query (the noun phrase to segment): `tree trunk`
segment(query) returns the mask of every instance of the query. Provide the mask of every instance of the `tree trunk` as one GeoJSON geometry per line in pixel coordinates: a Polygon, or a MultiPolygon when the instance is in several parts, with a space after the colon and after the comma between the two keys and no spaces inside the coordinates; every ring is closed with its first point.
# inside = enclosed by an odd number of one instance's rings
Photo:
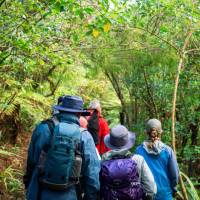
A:
{"type": "Polygon", "coordinates": [[[128,108],[123,94],[121,89],[120,86],[119,82],[116,76],[118,75],[114,74],[113,73],[113,72],[106,70],[105,69],[105,73],[106,75],[109,79],[119,99],[121,103],[122,109],[122,113],[124,125],[127,125],[129,129],[131,126],[129,114],[129,110],[126,108],[128,108]]]}
{"type": "Polygon", "coordinates": [[[136,97],[135,99],[135,106],[134,104],[135,110],[135,114],[134,119],[135,117],[135,123],[137,123],[138,119],[138,101],[136,97]]]}
{"type": "Polygon", "coordinates": [[[143,72],[144,78],[147,91],[149,99],[149,103],[150,101],[153,109],[154,115],[156,118],[158,118],[158,115],[156,103],[155,103],[151,88],[148,82],[147,75],[144,67],[143,72]]]}
{"type": "MultiPolygon", "coordinates": [[[[189,32],[184,42],[184,44],[182,50],[180,54],[180,58],[179,63],[177,69],[177,71],[175,81],[174,91],[172,105],[172,131],[171,135],[172,139],[172,146],[175,154],[176,156],[176,146],[175,129],[175,118],[176,102],[177,94],[179,79],[180,72],[183,65],[184,60],[186,53],[186,48],[188,47],[189,43],[189,41],[194,31],[195,30],[193,30],[189,32]]],[[[188,198],[185,186],[181,176],[180,174],[179,178],[181,189],[183,194],[184,200],[188,200],[188,198]]]]}

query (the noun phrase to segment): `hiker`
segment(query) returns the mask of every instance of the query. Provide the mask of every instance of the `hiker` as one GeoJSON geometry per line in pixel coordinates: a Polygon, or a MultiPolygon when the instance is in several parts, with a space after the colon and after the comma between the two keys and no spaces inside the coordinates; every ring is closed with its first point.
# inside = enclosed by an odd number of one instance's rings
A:
{"type": "Polygon", "coordinates": [[[176,193],[176,187],[178,180],[179,173],[178,168],[177,161],[174,154],[173,150],[168,146],[161,141],[160,139],[162,131],[162,127],[160,121],[156,119],[150,119],[146,124],[146,131],[148,138],[148,139],[144,141],[141,145],[137,147],[136,152],[138,154],[142,155],[146,161],[154,176],[157,186],[157,193],[155,197],[155,200],[171,200],[173,199],[172,195],[176,193]]]}
{"type": "MultiPolygon", "coordinates": [[[[87,129],[88,123],[87,118],[86,120],[86,116],[80,116],[79,120],[80,126],[81,128],[86,129],[87,129]]],[[[61,104],[64,96],[60,96],[58,99],[57,103],[58,105],[61,104]]],[[[52,115],[58,114],[60,112],[54,108],[53,109],[52,115]]],[[[97,149],[96,147],[96,151],[98,159],[101,160],[101,158],[97,149]]]]}
{"type": "Polygon", "coordinates": [[[135,142],[135,134],[128,131],[126,127],[122,125],[118,125],[113,127],[109,135],[105,136],[104,141],[107,147],[111,149],[111,150],[102,155],[102,159],[100,175],[100,180],[101,188],[100,193],[102,200],[114,200],[118,199],[121,200],[152,200],[156,192],[156,184],[154,180],[153,176],[150,170],[143,157],[139,155],[133,154],[129,151],[133,146],[135,142]]]}
{"type": "MultiPolygon", "coordinates": [[[[81,116],[79,120],[80,124],[80,127],[84,129],[87,129],[87,125],[88,125],[87,119],[83,116],[81,116]]],[[[97,149],[96,147],[96,151],[98,159],[101,160],[101,158],[97,149]]]]}
{"type": "Polygon", "coordinates": [[[105,152],[109,151],[109,148],[106,147],[104,143],[104,138],[110,131],[107,121],[105,120],[101,114],[101,106],[99,101],[95,99],[96,100],[91,101],[89,105],[88,111],[91,113],[89,117],[88,118],[87,117],[88,123],[87,127],[93,138],[96,146],[100,155],[104,154],[105,152]]]}
{"type": "Polygon", "coordinates": [[[81,98],[77,96],[65,96],[59,105],[54,106],[54,110],[59,110],[58,114],[54,115],[52,119],[41,122],[35,129],[32,136],[28,152],[27,166],[24,181],[26,189],[26,194],[27,200],[71,200],[75,200],[79,199],[79,194],[75,190],[79,188],[80,182],[80,176],[81,178],[81,184],[84,194],[84,200],[95,200],[100,187],[99,180],[100,162],[97,156],[94,143],[92,137],[87,130],[81,131],[79,123],[79,118],[81,114],[84,115],[89,114],[83,110],[83,102],[81,98]]]}

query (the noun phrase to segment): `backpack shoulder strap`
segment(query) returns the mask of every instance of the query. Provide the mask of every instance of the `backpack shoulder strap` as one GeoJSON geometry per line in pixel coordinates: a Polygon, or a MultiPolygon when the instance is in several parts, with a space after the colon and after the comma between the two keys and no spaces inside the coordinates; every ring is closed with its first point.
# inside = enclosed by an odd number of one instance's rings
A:
{"type": "Polygon", "coordinates": [[[43,149],[46,153],[47,152],[51,145],[53,139],[54,131],[55,126],[59,124],[59,123],[58,119],[54,116],[46,120],[42,121],[42,124],[47,124],[48,127],[50,132],[50,142],[46,145],[43,147],[43,149]]]}
{"type": "Polygon", "coordinates": [[[51,119],[53,122],[55,126],[59,124],[59,121],[56,116],[53,116],[51,119]]]}
{"type": "Polygon", "coordinates": [[[129,159],[130,157],[131,156],[121,155],[116,155],[112,156],[112,158],[113,160],[118,159],[129,159]]]}
{"type": "Polygon", "coordinates": [[[82,133],[88,130],[85,128],[80,127],[80,142],[79,149],[80,147],[80,152],[83,153],[82,150],[83,152],[83,145],[82,136],[83,136],[82,133]]]}
{"type": "Polygon", "coordinates": [[[59,124],[59,123],[58,119],[54,116],[53,117],[46,120],[42,121],[43,124],[47,124],[51,134],[52,137],[53,135],[55,126],[59,124]]]}

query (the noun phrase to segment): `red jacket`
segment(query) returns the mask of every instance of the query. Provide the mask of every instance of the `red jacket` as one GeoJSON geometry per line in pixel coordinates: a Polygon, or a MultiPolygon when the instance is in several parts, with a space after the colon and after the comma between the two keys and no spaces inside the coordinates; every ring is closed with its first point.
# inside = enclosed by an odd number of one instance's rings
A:
{"type": "Polygon", "coordinates": [[[107,121],[101,116],[99,116],[99,144],[96,145],[96,149],[97,148],[100,155],[101,155],[110,150],[110,149],[105,146],[104,142],[104,138],[110,131],[107,121]]]}

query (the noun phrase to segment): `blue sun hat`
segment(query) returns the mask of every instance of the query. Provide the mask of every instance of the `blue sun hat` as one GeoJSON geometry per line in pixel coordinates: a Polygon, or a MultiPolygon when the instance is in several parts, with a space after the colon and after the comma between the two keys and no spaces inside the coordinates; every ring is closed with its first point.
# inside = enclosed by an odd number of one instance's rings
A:
{"type": "Polygon", "coordinates": [[[73,96],[67,95],[63,97],[62,96],[62,100],[57,106],[56,104],[53,108],[60,111],[63,111],[75,113],[81,113],[81,115],[86,116],[90,115],[90,113],[83,109],[83,102],[82,98],[78,96],[73,96]]]}
{"type": "Polygon", "coordinates": [[[110,134],[106,135],[104,138],[104,142],[107,147],[113,150],[128,149],[129,149],[134,145],[135,141],[135,133],[130,132],[126,127],[120,124],[112,128],[110,134]]]}

